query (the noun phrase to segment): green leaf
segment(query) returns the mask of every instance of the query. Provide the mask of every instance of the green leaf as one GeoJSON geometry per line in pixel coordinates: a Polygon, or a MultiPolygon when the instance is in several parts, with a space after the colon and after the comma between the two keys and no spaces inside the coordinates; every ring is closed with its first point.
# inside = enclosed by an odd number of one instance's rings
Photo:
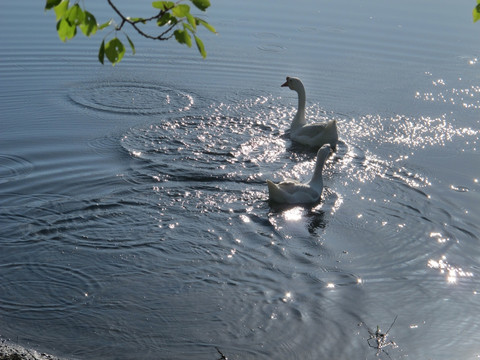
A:
{"type": "Polygon", "coordinates": [[[186,14],[188,15],[186,16],[189,23],[195,31],[196,29],[196,21],[194,17],[189,13],[190,14],[186,14]]]}
{"type": "Polygon", "coordinates": [[[190,6],[185,4],[180,4],[171,9],[172,15],[178,18],[182,18],[188,16],[186,15],[190,13],[190,6]]]}
{"type": "Polygon", "coordinates": [[[203,58],[206,58],[207,54],[203,43],[199,37],[195,36],[195,40],[197,47],[203,58]]]}
{"type": "Polygon", "coordinates": [[[123,57],[125,53],[125,48],[123,44],[119,39],[115,37],[111,40],[105,44],[105,54],[110,62],[114,65],[119,62],[120,62],[123,57]]]}
{"type": "Polygon", "coordinates": [[[169,24],[173,25],[177,23],[178,21],[176,18],[169,13],[168,12],[163,15],[157,20],[157,24],[159,27],[169,24]]]}
{"type": "Polygon", "coordinates": [[[196,18],[197,24],[201,24],[202,25],[210,31],[216,34],[216,31],[214,27],[205,21],[199,18],[196,18]]]}
{"type": "Polygon", "coordinates": [[[61,20],[57,22],[57,32],[61,41],[65,42],[70,39],[74,37],[76,34],[76,26],[72,25],[64,18],[61,19],[61,20]]]}
{"type": "Polygon", "coordinates": [[[196,7],[202,11],[205,11],[210,5],[210,1],[208,0],[191,0],[191,1],[196,7]]]}
{"type": "Polygon", "coordinates": [[[134,44],[130,38],[126,33],[125,35],[126,37],[132,50],[132,53],[134,56],[136,52],[134,44]]]}
{"type": "Polygon", "coordinates": [[[100,47],[98,57],[99,60],[102,65],[104,64],[105,50],[105,41],[103,40],[100,47]]]}
{"type": "Polygon", "coordinates": [[[65,16],[70,24],[71,24],[75,26],[81,25],[84,21],[85,15],[83,11],[79,5],[75,4],[66,12],[65,16]]]}
{"type": "Polygon", "coordinates": [[[68,8],[69,2],[69,0],[63,0],[58,5],[54,7],[54,10],[56,15],[56,19],[57,21],[61,19],[65,14],[68,8]]]}
{"type": "Polygon", "coordinates": [[[111,25],[112,23],[112,19],[108,21],[103,24],[102,24],[98,26],[98,30],[102,30],[107,27],[111,25]]]}
{"type": "Polygon", "coordinates": [[[63,0],[46,0],[45,10],[47,10],[51,9],[59,4],[63,0]]]}
{"type": "Polygon", "coordinates": [[[135,23],[139,23],[140,22],[144,24],[146,23],[146,19],[144,18],[138,17],[130,18],[132,17],[127,17],[128,20],[135,23]]]}
{"type": "Polygon", "coordinates": [[[191,47],[192,43],[191,38],[187,31],[185,30],[175,30],[174,33],[175,38],[177,41],[178,42],[182,44],[185,44],[189,47],[191,47]]]}
{"type": "Polygon", "coordinates": [[[191,25],[187,23],[183,23],[183,27],[185,30],[189,30],[191,33],[195,33],[195,31],[191,25]]]}
{"type": "Polygon", "coordinates": [[[170,1],[154,1],[152,4],[153,7],[159,9],[163,11],[167,11],[174,7],[175,6],[174,2],[170,1]]]}
{"type": "Polygon", "coordinates": [[[473,22],[475,22],[479,20],[480,18],[480,3],[478,4],[477,4],[475,8],[474,8],[472,13],[473,17],[473,22]]]}
{"type": "Polygon", "coordinates": [[[97,31],[97,23],[95,17],[90,12],[86,11],[84,13],[85,17],[83,22],[80,26],[81,31],[85,34],[84,35],[88,37],[95,34],[97,31]]]}

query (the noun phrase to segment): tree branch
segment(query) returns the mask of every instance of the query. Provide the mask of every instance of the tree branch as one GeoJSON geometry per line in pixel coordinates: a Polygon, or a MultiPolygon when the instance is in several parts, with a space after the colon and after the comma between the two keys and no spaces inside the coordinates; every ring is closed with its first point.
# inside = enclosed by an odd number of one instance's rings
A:
{"type": "Polygon", "coordinates": [[[134,21],[131,20],[125,16],[123,14],[113,3],[112,0],[107,0],[110,6],[121,19],[120,25],[116,27],[116,30],[121,30],[125,23],[129,24],[141,35],[146,38],[156,40],[167,40],[173,37],[173,33],[168,35],[178,23],[173,24],[167,28],[164,32],[156,36],[151,35],[147,33],[140,29],[137,25],[139,23],[144,23],[158,19],[166,13],[169,9],[165,10],[161,10],[158,14],[149,18],[142,19],[134,21]]]}

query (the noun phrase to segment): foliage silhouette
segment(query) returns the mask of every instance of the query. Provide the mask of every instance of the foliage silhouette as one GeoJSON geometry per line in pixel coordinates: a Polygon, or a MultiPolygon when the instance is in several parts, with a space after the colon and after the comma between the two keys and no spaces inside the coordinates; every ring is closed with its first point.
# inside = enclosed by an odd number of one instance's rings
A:
{"type": "MultiPolygon", "coordinates": [[[[140,35],[149,39],[163,41],[173,38],[179,43],[192,47],[192,36],[201,55],[204,59],[207,54],[202,40],[196,35],[200,26],[215,34],[215,28],[203,19],[191,13],[192,7],[183,0],[175,2],[169,1],[152,1],[152,7],[155,14],[149,18],[125,16],[111,0],[106,0],[120,20],[118,24],[112,19],[102,24],[98,24],[95,16],[84,8],[77,2],[70,4],[70,0],[46,0],[45,10],[54,10],[57,22],[56,27],[58,35],[61,41],[65,42],[74,38],[79,28],[84,35],[89,37],[106,28],[114,29],[104,37],[99,48],[98,59],[103,65],[106,58],[114,65],[120,62],[125,54],[126,48],[122,41],[117,35],[121,30],[134,55],[136,51],[134,43],[123,29],[125,25],[129,25],[140,35]],[[158,33],[152,33],[145,30],[145,25],[149,23],[155,23],[158,29],[158,33]]],[[[210,5],[210,0],[187,0],[198,10],[205,12],[210,5]]]]}

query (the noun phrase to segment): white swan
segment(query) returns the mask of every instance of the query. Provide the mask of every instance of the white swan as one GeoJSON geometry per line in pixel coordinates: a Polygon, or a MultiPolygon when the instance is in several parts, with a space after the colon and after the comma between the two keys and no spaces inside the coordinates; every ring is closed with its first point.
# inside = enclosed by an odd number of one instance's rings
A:
{"type": "Polygon", "coordinates": [[[287,77],[285,83],[280,86],[285,87],[287,86],[298,93],[298,109],[290,128],[290,136],[293,141],[306,145],[314,147],[318,147],[328,143],[335,149],[338,139],[336,120],[331,120],[326,123],[318,123],[306,124],[305,115],[305,108],[306,98],[305,89],[300,79],[293,77],[287,77]]]}
{"type": "Polygon", "coordinates": [[[290,204],[301,204],[314,203],[319,201],[322,193],[323,187],[322,171],[326,160],[332,150],[330,144],[325,144],[318,150],[314,172],[311,180],[307,183],[303,184],[296,180],[287,180],[276,184],[269,180],[267,180],[269,195],[269,200],[277,203],[290,204]]]}

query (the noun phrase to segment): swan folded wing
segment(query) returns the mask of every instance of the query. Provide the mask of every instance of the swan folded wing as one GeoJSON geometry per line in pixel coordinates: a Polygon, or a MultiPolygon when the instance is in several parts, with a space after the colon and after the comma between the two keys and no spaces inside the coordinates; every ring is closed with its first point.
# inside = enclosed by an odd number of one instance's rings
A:
{"type": "Polygon", "coordinates": [[[290,201],[291,204],[305,204],[314,203],[320,200],[320,194],[316,191],[308,187],[292,194],[291,193],[292,197],[290,201]]]}
{"type": "Polygon", "coordinates": [[[309,203],[317,202],[320,198],[320,194],[315,190],[308,185],[300,183],[294,180],[287,180],[279,183],[275,185],[275,184],[269,181],[268,183],[270,199],[278,202],[294,204],[309,203]]]}
{"type": "Polygon", "coordinates": [[[303,136],[312,136],[319,133],[323,133],[326,129],[327,127],[327,123],[313,123],[311,124],[307,124],[305,125],[292,130],[292,134],[297,134],[303,136]]]}
{"type": "Polygon", "coordinates": [[[298,191],[302,191],[299,189],[309,188],[309,186],[305,184],[303,184],[295,180],[284,180],[277,184],[278,187],[284,191],[290,194],[292,194],[298,191]]]}
{"type": "Polygon", "coordinates": [[[299,128],[292,130],[291,136],[292,140],[304,144],[312,146],[321,146],[329,142],[334,147],[338,140],[338,135],[336,129],[335,122],[334,120],[327,123],[320,123],[308,124],[299,128]]]}

